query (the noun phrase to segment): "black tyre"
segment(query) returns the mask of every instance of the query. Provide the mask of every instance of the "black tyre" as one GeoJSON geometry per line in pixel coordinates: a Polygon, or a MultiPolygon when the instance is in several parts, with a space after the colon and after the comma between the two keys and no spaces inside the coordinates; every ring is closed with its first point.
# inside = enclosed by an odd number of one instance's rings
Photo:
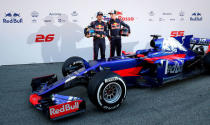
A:
{"type": "Polygon", "coordinates": [[[107,70],[100,72],[96,73],[93,77],[89,82],[88,87],[88,95],[92,103],[98,107],[98,108],[103,110],[104,111],[111,111],[117,109],[122,103],[125,99],[126,95],[126,87],[125,83],[122,78],[118,75],[108,70],[107,70]]]}
{"type": "Polygon", "coordinates": [[[85,67],[84,63],[84,59],[83,59],[80,57],[79,57],[73,56],[75,57],[71,57],[67,59],[64,63],[62,67],[62,72],[63,76],[68,76],[66,75],[70,74],[75,71],[83,67],[85,67]]]}
{"type": "Polygon", "coordinates": [[[204,58],[204,66],[207,71],[210,72],[210,52],[206,54],[204,58]]]}

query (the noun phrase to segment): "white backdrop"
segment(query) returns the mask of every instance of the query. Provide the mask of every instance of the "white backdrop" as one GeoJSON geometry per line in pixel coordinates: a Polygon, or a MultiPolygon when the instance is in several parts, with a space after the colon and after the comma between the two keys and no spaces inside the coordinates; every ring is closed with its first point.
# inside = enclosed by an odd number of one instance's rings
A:
{"type": "MultiPolygon", "coordinates": [[[[92,38],[88,39],[83,36],[83,28],[90,24],[91,21],[95,20],[96,12],[101,10],[107,18],[108,11],[115,9],[122,13],[121,18],[126,19],[125,21],[131,28],[131,35],[127,38],[122,38],[123,46],[123,50],[132,51],[139,49],[149,48],[148,44],[151,39],[149,35],[154,34],[159,34],[165,37],[170,37],[172,31],[184,31],[185,36],[186,35],[192,34],[198,37],[210,38],[210,28],[209,24],[210,20],[210,1],[208,0],[163,0],[91,0],[87,1],[81,0],[14,0],[0,0],[0,65],[22,64],[37,63],[60,62],[71,56],[80,56],[86,59],[92,59],[92,38]],[[54,39],[49,42],[45,42],[45,39],[48,34],[54,34],[54,39]],[[36,42],[36,37],[41,37],[41,38],[42,42],[36,42]],[[15,20],[13,19],[20,21],[20,23],[15,23],[10,20],[15,20]],[[36,35],[41,34],[41,36],[36,35]]],[[[106,52],[106,57],[109,57],[109,41],[106,40],[107,47],[106,52]]]]}

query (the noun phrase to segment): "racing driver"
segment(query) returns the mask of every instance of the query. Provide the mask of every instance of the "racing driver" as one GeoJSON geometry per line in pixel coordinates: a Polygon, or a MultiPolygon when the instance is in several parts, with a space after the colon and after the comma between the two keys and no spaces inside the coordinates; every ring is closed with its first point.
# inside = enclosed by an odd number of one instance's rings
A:
{"type": "MultiPolygon", "coordinates": [[[[107,25],[106,23],[102,21],[103,14],[102,12],[98,12],[97,14],[97,18],[96,16],[97,20],[92,22],[91,21],[90,27],[94,29],[95,31],[95,36],[93,38],[94,55],[94,60],[97,60],[98,58],[98,52],[100,48],[101,57],[101,60],[105,60],[105,51],[106,47],[105,40],[105,36],[107,36],[108,32],[107,25]]],[[[90,36],[90,34],[87,34],[86,37],[89,38],[90,36]]]]}
{"type": "Polygon", "coordinates": [[[117,11],[115,10],[113,10],[110,12],[109,13],[111,17],[110,21],[108,23],[108,28],[110,31],[110,35],[108,36],[111,42],[110,43],[110,57],[113,57],[115,54],[115,50],[117,54],[117,56],[121,56],[121,35],[120,33],[121,29],[121,25],[127,28],[128,28],[128,35],[126,36],[129,36],[130,32],[130,27],[121,20],[116,17],[117,15],[117,11]]]}

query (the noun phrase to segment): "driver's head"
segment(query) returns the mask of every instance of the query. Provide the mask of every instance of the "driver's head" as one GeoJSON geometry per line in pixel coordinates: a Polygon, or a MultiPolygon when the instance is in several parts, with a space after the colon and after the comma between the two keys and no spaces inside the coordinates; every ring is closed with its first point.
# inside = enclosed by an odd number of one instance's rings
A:
{"type": "Polygon", "coordinates": [[[99,11],[97,14],[97,20],[100,21],[101,21],[103,17],[103,13],[99,11]]]}
{"type": "Polygon", "coordinates": [[[115,20],[117,15],[117,11],[115,10],[113,10],[110,12],[109,13],[111,17],[111,19],[114,19],[115,20]]]}

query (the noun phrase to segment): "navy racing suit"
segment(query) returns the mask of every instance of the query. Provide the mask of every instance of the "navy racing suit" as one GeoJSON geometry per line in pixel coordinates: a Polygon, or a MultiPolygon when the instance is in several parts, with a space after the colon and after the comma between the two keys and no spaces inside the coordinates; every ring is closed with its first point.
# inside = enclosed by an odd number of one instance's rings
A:
{"type": "Polygon", "coordinates": [[[120,32],[121,30],[121,26],[127,27],[128,29],[128,33],[130,33],[130,27],[121,20],[119,19],[111,19],[108,23],[108,28],[110,31],[110,33],[108,37],[109,37],[111,42],[110,45],[110,57],[113,57],[115,55],[115,51],[117,52],[117,56],[121,56],[121,47],[122,49],[121,40],[121,36],[120,32]]]}
{"type": "Polygon", "coordinates": [[[105,36],[109,35],[108,34],[107,24],[105,22],[96,20],[96,21],[91,22],[90,27],[91,27],[95,30],[96,36],[93,37],[93,41],[94,53],[94,60],[97,60],[98,58],[98,52],[100,48],[101,58],[101,59],[105,59],[105,51],[106,47],[105,40],[105,36]],[[97,37],[97,34],[101,36],[99,37],[97,37]],[[104,34],[104,38],[103,36],[104,34]]]}

